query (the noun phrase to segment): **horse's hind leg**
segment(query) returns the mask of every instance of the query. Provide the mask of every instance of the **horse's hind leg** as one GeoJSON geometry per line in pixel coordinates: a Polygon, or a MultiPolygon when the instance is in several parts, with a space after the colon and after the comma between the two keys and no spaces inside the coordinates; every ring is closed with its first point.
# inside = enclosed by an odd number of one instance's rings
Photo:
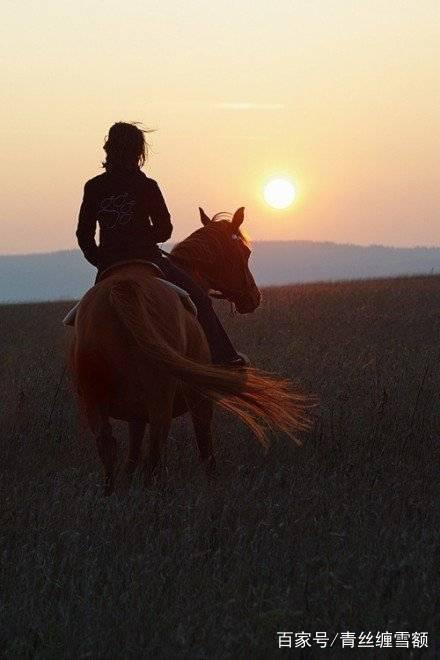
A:
{"type": "Polygon", "coordinates": [[[144,466],[145,476],[145,485],[148,485],[151,477],[157,470],[161,456],[161,448],[166,442],[168,437],[172,419],[175,390],[175,384],[169,383],[161,385],[159,382],[155,394],[148,403],[150,432],[149,433],[149,448],[144,466]]]}
{"type": "Polygon", "coordinates": [[[173,406],[175,389],[175,385],[170,383],[162,383],[158,382],[154,394],[152,392],[148,403],[148,417],[150,428],[148,447],[143,467],[145,486],[149,484],[151,478],[158,468],[160,460],[162,447],[167,441],[173,415],[173,406]]]}
{"type": "Polygon", "coordinates": [[[212,426],[212,422],[214,405],[213,402],[201,397],[195,393],[187,393],[186,398],[187,404],[191,414],[194,430],[199,451],[200,459],[209,478],[216,476],[216,466],[213,449],[212,426]]]}
{"type": "Polygon", "coordinates": [[[147,486],[151,478],[157,470],[161,459],[161,448],[166,442],[168,437],[171,424],[171,414],[168,419],[164,418],[150,421],[149,445],[149,449],[144,466],[145,475],[144,477],[147,486]]]}
{"type": "Polygon", "coordinates": [[[127,486],[131,483],[134,471],[140,465],[143,438],[145,433],[146,425],[146,419],[140,418],[129,421],[129,450],[126,470],[127,486]]]}
{"type": "Polygon", "coordinates": [[[112,428],[107,419],[102,424],[101,430],[96,438],[97,450],[104,467],[104,477],[105,483],[104,494],[107,496],[111,494],[114,490],[114,473],[117,455],[117,444],[116,440],[112,434],[112,428]]]}

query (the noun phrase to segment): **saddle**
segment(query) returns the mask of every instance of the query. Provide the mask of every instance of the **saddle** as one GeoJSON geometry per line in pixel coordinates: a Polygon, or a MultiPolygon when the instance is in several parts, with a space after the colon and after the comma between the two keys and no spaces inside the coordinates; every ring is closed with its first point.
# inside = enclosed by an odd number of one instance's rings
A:
{"type": "MultiPolygon", "coordinates": [[[[139,260],[134,260],[119,262],[104,270],[99,276],[97,280],[97,283],[109,276],[114,269],[120,266],[131,263],[141,263],[147,265],[152,268],[154,276],[166,286],[171,289],[177,294],[185,309],[197,317],[197,308],[187,291],[167,280],[162,270],[157,265],[152,262],[137,259],[139,260]]],[[[80,299],[61,321],[66,326],[74,326],[77,310],[81,301],[80,299]]]]}

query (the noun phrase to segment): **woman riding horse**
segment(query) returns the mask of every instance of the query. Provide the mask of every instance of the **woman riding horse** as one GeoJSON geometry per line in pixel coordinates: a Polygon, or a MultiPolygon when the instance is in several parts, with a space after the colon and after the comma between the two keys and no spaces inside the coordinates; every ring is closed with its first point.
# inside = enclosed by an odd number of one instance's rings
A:
{"type": "Polygon", "coordinates": [[[98,282],[81,299],[76,312],[71,353],[71,369],[82,410],[95,437],[105,473],[105,494],[114,491],[118,446],[112,431],[111,418],[129,423],[129,449],[126,473],[129,482],[137,467],[142,467],[146,485],[160,462],[161,448],[167,440],[172,419],[187,412],[191,415],[201,460],[209,476],[215,472],[215,459],[211,425],[214,405],[218,404],[235,415],[248,425],[259,442],[267,446],[265,426],[280,429],[295,439],[295,432],[308,427],[308,399],[291,387],[289,382],[251,368],[229,368],[247,366],[244,359],[236,353],[215,314],[205,290],[214,289],[233,302],[241,313],[254,311],[260,303],[260,294],[248,266],[250,248],[240,230],[244,208],[239,208],[230,220],[219,214],[211,220],[201,211],[202,226],[173,248],[170,259],[163,258],[156,243],[169,239],[172,229],[169,214],[157,184],[139,170],[145,159],[144,133],[133,124],[114,124],[104,147],[107,153],[106,172],[87,182],[79,220],[78,239],[86,258],[98,268],[98,282]],[[157,265],[172,282],[187,289],[198,308],[198,317],[183,305],[175,290],[157,276],[157,265]],[[141,450],[147,422],[150,429],[147,454],[141,450]],[[100,225],[100,246],[95,245],[96,222],[100,225]]]}
{"type": "Polygon", "coordinates": [[[207,338],[213,362],[225,366],[239,367],[248,365],[248,359],[236,352],[214,310],[208,293],[192,279],[189,274],[167,259],[156,245],[171,238],[173,227],[166,204],[156,181],[147,177],[141,170],[146,160],[147,147],[145,139],[145,132],[134,123],[117,122],[111,127],[104,148],[107,157],[103,165],[105,172],[87,181],[84,188],[84,195],[80,210],[76,235],[81,249],[86,259],[98,269],[97,281],[102,273],[117,263],[135,260],[144,260],[157,264],[168,280],[187,291],[197,307],[198,318],[207,338]],[[97,222],[99,226],[99,247],[96,242],[95,235],[97,222]]]}

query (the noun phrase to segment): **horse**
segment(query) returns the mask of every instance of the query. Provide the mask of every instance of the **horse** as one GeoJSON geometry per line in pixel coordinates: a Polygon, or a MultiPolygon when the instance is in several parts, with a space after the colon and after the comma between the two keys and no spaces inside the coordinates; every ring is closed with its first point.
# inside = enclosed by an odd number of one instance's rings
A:
{"type": "MultiPolygon", "coordinates": [[[[98,453],[104,468],[104,493],[109,496],[114,490],[117,443],[112,431],[110,418],[128,422],[129,448],[125,471],[129,484],[135,470],[141,466],[146,486],[159,465],[162,446],[167,440],[172,419],[190,411],[200,459],[209,478],[217,474],[211,426],[215,403],[238,417],[250,428],[258,442],[267,448],[267,426],[279,429],[298,442],[295,434],[309,425],[307,397],[296,391],[289,382],[252,368],[227,368],[213,364],[205,335],[194,313],[183,304],[178,294],[158,277],[155,266],[146,262],[133,261],[114,265],[82,298],[77,311],[71,350],[71,369],[79,400],[89,427],[95,436],[98,453]],[[149,423],[149,452],[142,458],[142,445],[147,423],[149,423]]],[[[232,302],[240,313],[250,313],[260,305],[261,296],[249,268],[250,246],[241,229],[245,210],[241,208],[233,216],[218,213],[211,219],[200,209],[202,226],[173,248],[169,257],[206,289],[232,302]]]]}

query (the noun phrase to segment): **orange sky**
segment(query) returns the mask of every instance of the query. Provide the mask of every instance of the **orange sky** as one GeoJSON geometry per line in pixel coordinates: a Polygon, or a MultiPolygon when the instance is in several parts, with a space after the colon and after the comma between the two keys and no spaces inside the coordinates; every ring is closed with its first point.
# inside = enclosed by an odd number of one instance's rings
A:
{"type": "Polygon", "coordinates": [[[223,1],[217,5],[199,0],[133,0],[129,3],[95,0],[66,3],[53,0],[19,3],[6,0],[2,14],[1,73],[4,100],[0,107],[2,138],[2,211],[1,254],[65,249],[75,246],[76,219],[85,180],[100,172],[103,138],[112,122],[137,120],[159,130],[150,137],[154,149],[144,171],[159,181],[173,217],[177,240],[196,228],[199,204],[209,213],[246,206],[248,231],[254,239],[303,239],[399,245],[438,245],[440,198],[440,66],[440,3],[436,0],[277,0],[271,3],[259,0],[223,1]],[[267,178],[284,175],[297,182],[298,200],[288,211],[271,211],[262,199],[262,188],[267,178]]]}

